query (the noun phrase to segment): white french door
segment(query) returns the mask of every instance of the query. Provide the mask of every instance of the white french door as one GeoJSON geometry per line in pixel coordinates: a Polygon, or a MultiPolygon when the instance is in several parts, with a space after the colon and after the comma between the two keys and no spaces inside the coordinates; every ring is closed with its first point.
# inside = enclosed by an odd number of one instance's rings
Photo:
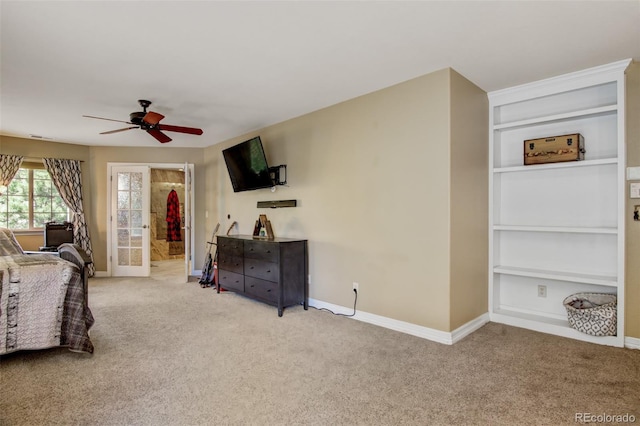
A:
{"type": "Polygon", "coordinates": [[[192,205],[191,201],[192,197],[192,171],[190,165],[185,162],[184,167],[184,180],[185,184],[184,205],[184,242],[185,250],[184,283],[188,282],[192,264],[191,235],[192,211],[192,205]]]}
{"type": "Polygon", "coordinates": [[[145,165],[139,166],[113,166],[111,170],[111,254],[112,276],[150,276],[150,230],[149,226],[150,196],[150,167],[145,165]]]}

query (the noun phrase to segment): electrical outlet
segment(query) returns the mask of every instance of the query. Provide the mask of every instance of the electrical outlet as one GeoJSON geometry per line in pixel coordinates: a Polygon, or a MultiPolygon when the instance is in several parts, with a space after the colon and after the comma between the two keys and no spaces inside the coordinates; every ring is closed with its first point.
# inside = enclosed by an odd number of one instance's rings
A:
{"type": "Polygon", "coordinates": [[[543,285],[538,285],[538,297],[546,298],[547,294],[547,287],[543,285]]]}
{"type": "Polygon", "coordinates": [[[353,282],[353,289],[355,292],[359,292],[359,284],[357,282],[353,282]]]}

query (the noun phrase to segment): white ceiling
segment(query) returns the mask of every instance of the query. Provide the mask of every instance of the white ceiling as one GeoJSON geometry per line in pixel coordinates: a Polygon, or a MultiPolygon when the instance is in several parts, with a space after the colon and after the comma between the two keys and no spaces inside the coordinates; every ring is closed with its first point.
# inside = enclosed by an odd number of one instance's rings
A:
{"type": "Polygon", "coordinates": [[[203,147],[450,66],[486,91],[490,91],[628,58],[640,59],[640,1],[386,1],[261,1],[257,2],[185,1],[41,1],[0,1],[1,37],[0,134],[23,137],[36,135],[56,141],[89,145],[134,146],[160,146],[153,137],[137,129],[105,136],[97,133],[127,126],[122,123],[83,118],[83,114],[127,121],[131,111],[139,111],[138,99],[152,100],[151,110],[167,116],[161,123],[203,128],[203,136],[166,133],[175,140],[164,147],[203,147]]]}

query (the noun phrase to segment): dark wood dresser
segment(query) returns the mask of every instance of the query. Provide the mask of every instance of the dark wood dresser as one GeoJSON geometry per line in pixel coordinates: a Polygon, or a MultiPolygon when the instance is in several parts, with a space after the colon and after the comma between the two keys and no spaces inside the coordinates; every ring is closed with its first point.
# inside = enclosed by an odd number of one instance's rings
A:
{"type": "Polygon", "coordinates": [[[251,236],[240,235],[236,236],[217,236],[218,293],[221,288],[241,294],[277,307],[279,316],[282,316],[285,307],[303,303],[304,310],[308,310],[308,285],[307,281],[308,267],[307,240],[276,238],[272,240],[255,239],[251,236]]]}

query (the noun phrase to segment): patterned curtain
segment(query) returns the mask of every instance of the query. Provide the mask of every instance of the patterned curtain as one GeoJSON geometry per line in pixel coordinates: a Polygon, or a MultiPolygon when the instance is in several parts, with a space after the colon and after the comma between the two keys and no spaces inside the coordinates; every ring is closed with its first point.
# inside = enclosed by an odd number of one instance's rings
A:
{"type": "Polygon", "coordinates": [[[15,155],[0,154],[0,194],[1,196],[6,189],[19,169],[21,164],[24,157],[15,155]]]}
{"type": "MultiPolygon", "coordinates": [[[[84,213],[82,191],[80,162],[75,160],[48,158],[43,158],[43,162],[54,183],[66,205],[73,211],[74,239],[74,243],[82,247],[89,257],[93,260],[92,248],[84,213]]],[[[88,266],[89,276],[95,275],[95,268],[93,264],[88,266]]]]}

